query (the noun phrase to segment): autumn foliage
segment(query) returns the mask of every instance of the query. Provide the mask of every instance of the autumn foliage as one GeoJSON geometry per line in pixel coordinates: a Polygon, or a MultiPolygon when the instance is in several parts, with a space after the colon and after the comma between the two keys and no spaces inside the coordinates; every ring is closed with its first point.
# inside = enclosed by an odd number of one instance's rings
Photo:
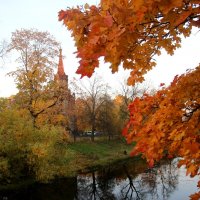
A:
{"type": "Polygon", "coordinates": [[[200,2],[199,0],[168,0],[150,0],[146,1],[142,0],[136,0],[132,1],[126,0],[118,0],[114,1],[110,0],[101,0],[99,6],[90,6],[87,4],[83,7],[74,8],[59,12],[59,20],[62,20],[69,30],[71,31],[77,47],[77,57],[80,58],[79,65],[77,72],[83,76],[91,76],[95,69],[99,64],[99,58],[103,56],[104,57],[104,61],[109,63],[113,73],[117,71],[120,64],[122,64],[125,69],[131,69],[129,84],[133,84],[136,81],[143,81],[143,75],[154,67],[156,62],[152,59],[154,55],[160,55],[161,49],[165,49],[171,56],[175,50],[180,47],[181,41],[181,33],[186,37],[190,36],[192,26],[200,27],[199,14],[200,10],[199,6],[200,2]]]}
{"type": "MultiPolygon", "coordinates": [[[[156,65],[154,58],[155,55],[160,55],[163,48],[168,54],[173,55],[174,51],[181,46],[181,36],[189,37],[193,27],[200,28],[200,0],[114,0],[101,0],[98,6],[90,6],[87,4],[83,7],[71,8],[59,11],[59,20],[63,22],[71,32],[77,47],[77,56],[79,59],[79,67],[77,73],[83,76],[91,76],[95,68],[99,66],[99,58],[103,57],[105,62],[110,63],[110,67],[113,73],[117,71],[120,64],[125,69],[130,69],[130,76],[127,83],[131,85],[144,80],[143,76],[156,65]]],[[[165,156],[172,157],[182,157],[179,166],[185,165],[187,169],[187,173],[192,176],[199,175],[200,157],[200,86],[200,65],[195,70],[187,72],[180,76],[176,76],[170,86],[166,87],[162,84],[160,90],[152,96],[146,94],[141,98],[137,98],[129,105],[130,115],[130,120],[124,130],[123,133],[129,143],[136,142],[136,145],[131,155],[142,154],[151,165],[165,156]]],[[[191,196],[192,199],[200,199],[200,192],[191,196]]]]}
{"type": "Polygon", "coordinates": [[[154,162],[159,160],[166,156],[170,158],[177,157],[182,157],[178,164],[179,166],[185,165],[187,169],[187,174],[192,177],[198,175],[199,175],[200,157],[200,89],[200,65],[196,69],[180,76],[176,76],[170,86],[162,89],[152,96],[145,95],[141,98],[137,98],[129,105],[130,119],[123,132],[124,135],[129,143],[136,142],[136,145],[132,151],[132,155],[142,154],[148,161],[150,166],[153,166],[154,162]]]}

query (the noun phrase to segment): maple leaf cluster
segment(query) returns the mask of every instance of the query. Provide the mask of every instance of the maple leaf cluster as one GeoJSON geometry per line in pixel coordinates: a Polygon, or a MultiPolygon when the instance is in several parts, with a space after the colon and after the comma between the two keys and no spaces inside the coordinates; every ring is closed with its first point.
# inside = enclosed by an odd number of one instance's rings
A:
{"type": "MultiPolygon", "coordinates": [[[[167,156],[170,158],[176,157],[180,157],[181,159],[178,164],[179,167],[185,164],[187,171],[187,175],[193,177],[200,174],[200,86],[200,64],[195,70],[189,71],[187,73],[180,76],[176,76],[169,87],[164,87],[152,96],[146,94],[141,98],[137,98],[129,105],[130,119],[123,131],[123,134],[129,143],[136,142],[136,145],[131,154],[133,155],[137,155],[141,153],[144,158],[146,158],[150,166],[153,166],[154,162],[159,160],[167,156]]],[[[197,193],[193,198],[197,197],[197,193]]],[[[200,186],[200,181],[197,185],[200,186]]]]}
{"type": "Polygon", "coordinates": [[[163,47],[171,56],[177,48],[180,47],[181,40],[180,35],[182,34],[186,37],[190,35],[192,26],[200,27],[200,0],[167,0],[136,0],[132,1],[128,0],[101,0],[99,6],[90,6],[87,4],[83,7],[71,8],[59,11],[59,20],[63,22],[72,33],[77,49],[77,57],[80,59],[77,73],[82,75],[90,77],[94,71],[95,68],[99,66],[99,58],[103,56],[104,57],[104,61],[109,63],[113,73],[117,71],[120,64],[122,65],[124,69],[131,69],[130,76],[128,83],[133,84],[137,81],[143,81],[143,75],[153,68],[156,64],[152,58],[155,54],[159,56],[163,47]]]}

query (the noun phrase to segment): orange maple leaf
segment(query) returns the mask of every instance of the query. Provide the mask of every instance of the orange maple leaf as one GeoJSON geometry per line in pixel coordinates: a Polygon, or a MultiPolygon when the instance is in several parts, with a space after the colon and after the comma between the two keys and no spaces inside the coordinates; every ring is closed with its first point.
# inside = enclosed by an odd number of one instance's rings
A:
{"type": "Polygon", "coordinates": [[[61,20],[62,22],[63,18],[64,20],[67,15],[66,11],[62,10],[58,12],[58,18],[60,22],[61,20]]]}
{"type": "Polygon", "coordinates": [[[190,195],[190,199],[193,200],[199,200],[200,198],[200,192],[190,195]]]}
{"type": "Polygon", "coordinates": [[[175,20],[174,25],[175,26],[177,26],[184,22],[188,17],[191,13],[191,11],[186,11],[182,13],[181,13],[177,19],[175,20]]]}
{"type": "Polygon", "coordinates": [[[113,19],[111,15],[110,15],[108,12],[106,17],[104,17],[104,21],[105,25],[109,26],[107,27],[112,27],[113,23],[113,19]]]}

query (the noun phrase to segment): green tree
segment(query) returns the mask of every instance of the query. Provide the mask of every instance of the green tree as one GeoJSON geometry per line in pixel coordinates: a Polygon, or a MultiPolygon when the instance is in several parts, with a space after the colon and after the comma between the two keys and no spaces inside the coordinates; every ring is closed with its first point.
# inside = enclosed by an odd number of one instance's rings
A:
{"type": "Polygon", "coordinates": [[[0,177],[0,181],[4,181],[5,184],[14,181],[18,181],[22,178],[30,177],[42,181],[46,181],[50,179],[54,178],[55,175],[61,175],[60,168],[62,167],[62,163],[64,152],[62,146],[62,141],[59,135],[59,129],[52,126],[44,126],[39,129],[34,128],[33,124],[27,109],[21,109],[13,104],[12,107],[7,107],[3,109],[0,113],[0,177]]]}

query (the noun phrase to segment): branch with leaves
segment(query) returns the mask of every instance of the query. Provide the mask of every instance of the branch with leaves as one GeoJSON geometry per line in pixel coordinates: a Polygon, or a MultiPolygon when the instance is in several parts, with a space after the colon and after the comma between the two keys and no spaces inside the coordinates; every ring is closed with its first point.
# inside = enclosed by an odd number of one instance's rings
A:
{"type": "Polygon", "coordinates": [[[129,143],[136,142],[136,145],[131,154],[136,155],[142,153],[142,156],[146,158],[150,166],[153,166],[155,162],[166,156],[170,158],[175,157],[181,157],[178,166],[186,165],[187,170],[187,174],[192,177],[200,175],[200,156],[199,152],[200,148],[200,95],[199,81],[200,73],[200,65],[195,70],[191,70],[184,74],[176,77],[169,87],[164,87],[152,96],[145,95],[141,98],[137,98],[129,105],[130,119],[123,131],[123,133],[129,143]],[[187,92],[185,88],[189,88],[187,92]]]}
{"type": "Polygon", "coordinates": [[[172,55],[176,49],[180,47],[182,34],[187,38],[191,33],[192,27],[200,27],[200,2],[197,0],[159,1],[151,0],[147,2],[139,0],[134,1],[122,0],[113,1],[111,0],[101,0],[99,6],[90,6],[86,3],[85,7],[70,8],[59,12],[59,20],[63,22],[71,32],[77,47],[77,57],[80,59],[77,73],[82,75],[90,77],[94,71],[95,68],[99,66],[99,58],[103,57],[105,62],[110,63],[110,67],[113,73],[118,71],[118,68],[121,63],[124,69],[131,69],[130,76],[128,80],[128,84],[133,84],[137,81],[144,81],[143,75],[153,68],[156,64],[153,56],[161,54],[161,49],[165,49],[168,54],[172,55]]]}

